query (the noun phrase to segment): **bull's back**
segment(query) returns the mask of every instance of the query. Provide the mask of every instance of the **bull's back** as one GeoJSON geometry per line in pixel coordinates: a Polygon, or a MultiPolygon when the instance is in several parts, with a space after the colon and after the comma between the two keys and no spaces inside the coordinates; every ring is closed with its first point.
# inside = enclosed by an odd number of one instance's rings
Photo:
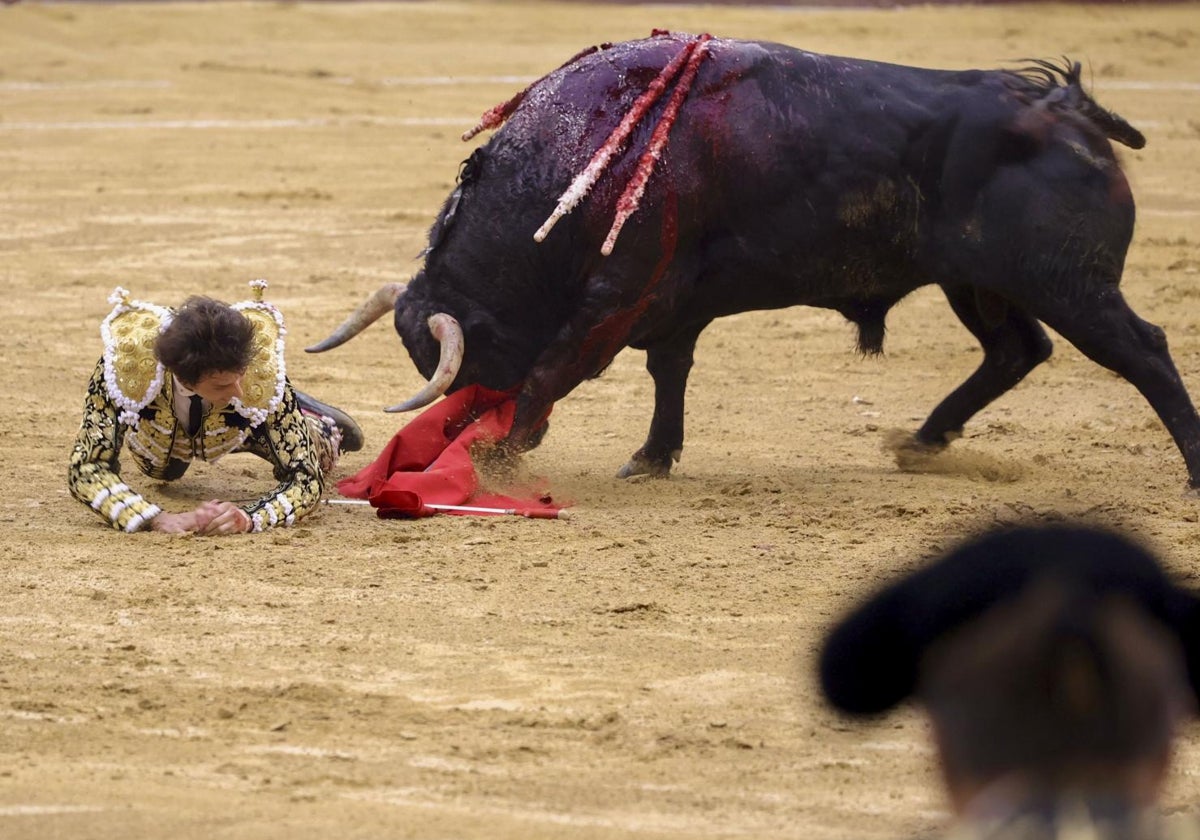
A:
{"type": "MultiPolygon", "coordinates": [[[[810,173],[805,180],[820,187],[816,174],[834,165],[843,171],[892,166],[903,140],[936,112],[942,88],[960,86],[964,75],[819,55],[774,43],[712,39],[669,135],[662,166],[680,196],[702,195],[722,185],[747,183],[780,189],[796,183],[780,181],[780,174],[810,173]]],[[[548,75],[530,90],[522,104],[491,144],[498,163],[497,177],[518,177],[535,190],[560,193],[584,168],[667,65],[686,45],[686,39],[659,37],[614,45],[548,75]]],[[[616,199],[650,142],[674,87],[668,82],[666,91],[632,130],[588,199],[597,205],[616,199]]]]}
{"type": "MultiPolygon", "coordinates": [[[[613,255],[643,262],[662,250],[666,236],[681,254],[701,255],[709,273],[733,283],[747,276],[763,278],[763,305],[829,301],[839,297],[903,291],[929,272],[921,262],[955,203],[968,203],[997,168],[995,159],[967,156],[961,177],[946,171],[955,143],[972,132],[987,140],[1026,107],[1011,95],[1000,72],[931,70],[816,54],[773,43],[711,39],[638,206],[622,232],[613,255]]],[[[623,196],[645,158],[679,79],[666,80],[664,92],[617,147],[588,192],[540,244],[534,238],[564,192],[613,137],[621,122],[691,38],[661,36],[611,46],[558,69],[531,87],[507,123],[483,149],[478,179],[463,195],[456,249],[473,251],[494,273],[488,285],[511,296],[515,288],[536,295],[552,291],[568,314],[588,277],[604,264],[599,252],[623,196]]]]}
{"type": "MultiPolygon", "coordinates": [[[[963,87],[979,83],[985,76],[904,67],[820,55],[777,44],[713,39],[669,134],[666,146],[648,185],[640,220],[659,212],[666,197],[676,204],[682,224],[762,230],[758,211],[810,207],[812,218],[862,214],[861,200],[909,177],[909,143],[939,120],[963,87]]],[[[521,106],[488,146],[490,175],[500,193],[510,193],[515,183],[527,200],[517,226],[529,239],[553,209],[554,203],[608,141],[624,117],[686,43],[683,39],[660,37],[615,45],[552,73],[530,90],[521,106]]],[[[559,224],[575,240],[603,234],[653,137],[673,88],[669,87],[634,128],[574,214],[559,224]]]]}

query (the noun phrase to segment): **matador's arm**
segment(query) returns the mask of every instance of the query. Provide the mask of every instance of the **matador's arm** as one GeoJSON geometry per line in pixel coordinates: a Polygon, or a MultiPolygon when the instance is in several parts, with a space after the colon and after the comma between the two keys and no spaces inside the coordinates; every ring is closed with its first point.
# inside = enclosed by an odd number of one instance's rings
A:
{"type": "Polygon", "coordinates": [[[293,388],[287,383],[278,408],[256,429],[244,445],[274,463],[274,476],[281,483],[260,500],[243,508],[251,517],[256,532],[272,527],[292,525],[311,512],[319,505],[324,485],[324,476],[319,461],[319,454],[313,431],[298,405],[293,388]]]}
{"type": "Polygon", "coordinates": [[[102,359],[98,364],[88,386],[82,423],[71,453],[68,480],[69,489],[74,497],[88,506],[116,529],[131,532],[149,528],[151,520],[161,512],[161,508],[145,499],[121,480],[119,473],[119,455],[123,444],[125,429],[118,419],[119,411],[105,387],[104,364],[102,359]]]}

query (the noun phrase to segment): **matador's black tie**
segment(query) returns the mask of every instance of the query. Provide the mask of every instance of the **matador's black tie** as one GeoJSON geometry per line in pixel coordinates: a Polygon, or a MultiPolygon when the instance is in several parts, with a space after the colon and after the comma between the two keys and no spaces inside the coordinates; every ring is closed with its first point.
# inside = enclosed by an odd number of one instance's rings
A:
{"type": "Polygon", "coordinates": [[[187,431],[189,437],[195,437],[201,429],[203,416],[203,409],[202,398],[198,395],[192,395],[190,398],[189,417],[187,431]]]}

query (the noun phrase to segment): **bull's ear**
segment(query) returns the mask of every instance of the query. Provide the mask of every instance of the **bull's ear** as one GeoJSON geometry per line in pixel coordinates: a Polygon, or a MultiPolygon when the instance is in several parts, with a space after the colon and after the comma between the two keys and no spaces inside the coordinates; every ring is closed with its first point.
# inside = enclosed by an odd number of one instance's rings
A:
{"type": "Polygon", "coordinates": [[[454,190],[449,195],[429,231],[428,244],[419,254],[419,258],[425,257],[439,246],[454,223],[460,206],[467,190],[481,175],[487,155],[482,146],[461,163],[454,190]]]}
{"type": "Polygon", "coordinates": [[[460,165],[456,183],[461,186],[468,186],[478,180],[483,171],[484,165],[488,155],[484,147],[479,147],[464,161],[460,165]]]}

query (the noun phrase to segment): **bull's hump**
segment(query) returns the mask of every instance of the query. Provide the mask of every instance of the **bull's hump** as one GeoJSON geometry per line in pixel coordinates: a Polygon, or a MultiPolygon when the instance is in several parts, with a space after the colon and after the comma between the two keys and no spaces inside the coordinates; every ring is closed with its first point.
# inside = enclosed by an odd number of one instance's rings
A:
{"type": "Polygon", "coordinates": [[[526,146],[555,150],[555,163],[573,172],[583,166],[596,148],[619,123],[634,101],[678,50],[680,42],[672,38],[660,37],[618,44],[588,55],[547,75],[528,90],[521,105],[509,120],[500,141],[510,141],[515,152],[526,146]]]}
{"type": "MultiPolygon", "coordinates": [[[[570,157],[564,162],[570,169],[580,167],[618,124],[639,96],[643,94],[681,49],[698,37],[690,34],[672,33],[617,44],[591,53],[547,75],[532,86],[505,128],[518,145],[533,144],[541,148],[552,148],[570,157]]],[[[707,41],[707,57],[702,72],[713,84],[724,85],[741,78],[771,54],[770,48],[787,49],[781,45],[714,38],[707,41]]]]}

